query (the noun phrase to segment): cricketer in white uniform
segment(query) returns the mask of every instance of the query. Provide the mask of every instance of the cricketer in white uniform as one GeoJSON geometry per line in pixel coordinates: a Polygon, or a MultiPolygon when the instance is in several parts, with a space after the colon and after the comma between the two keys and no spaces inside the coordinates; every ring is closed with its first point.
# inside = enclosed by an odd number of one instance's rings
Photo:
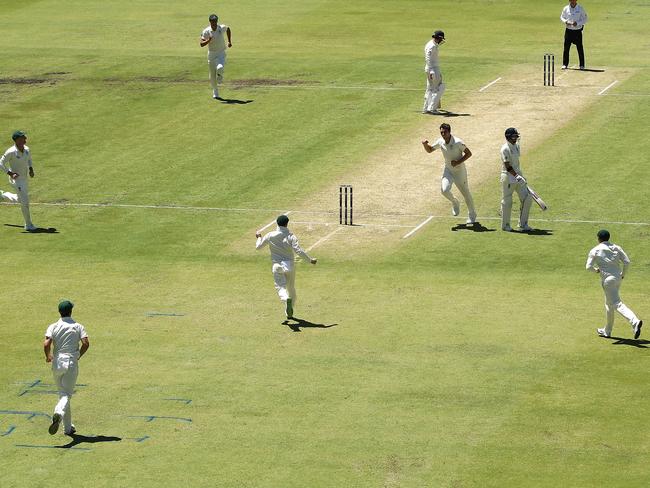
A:
{"type": "Polygon", "coordinates": [[[212,13],[209,17],[210,25],[205,28],[202,32],[200,40],[200,47],[208,46],[208,55],[209,77],[213,93],[213,98],[219,99],[218,85],[223,82],[223,76],[226,59],[226,43],[224,39],[224,33],[226,33],[228,39],[227,46],[228,48],[232,47],[231,38],[231,29],[226,25],[218,23],[218,16],[212,13]]]}
{"type": "Polygon", "coordinates": [[[528,221],[532,199],[528,191],[527,182],[522,173],[520,167],[520,146],[517,142],[520,136],[519,132],[514,128],[508,128],[505,132],[506,143],[502,146],[500,151],[502,163],[501,179],[503,195],[501,203],[502,230],[507,231],[513,231],[510,224],[513,201],[513,194],[515,190],[519,197],[521,203],[519,221],[519,228],[523,231],[529,231],[533,229],[528,225],[528,221]]]}
{"type": "Polygon", "coordinates": [[[643,322],[621,300],[619,293],[621,282],[624,277],[630,262],[629,258],[621,247],[609,242],[610,233],[605,229],[598,231],[597,236],[599,244],[590,251],[586,263],[586,269],[600,274],[602,287],[604,291],[606,301],[605,306],[607,321],[605,327],[597,329],[599,336],[610,337],[613,328],[615,311],[619,312],[630,324],[634,333],[634,338],[639,339],[643,322]]]}
{"type": "Polygon", "coordinates": [[[9,176],[9,182],[16,189],[16,194],[8,192],[0,192],[0,196],[8,201],[20,203],[25,225],[25,230],[29,232],[33,231],[37,229],[32,222],[30,213],[27,175],[33,178],[34,174],[32,163],[31,153],[28,146],[26,145],[27,137],[23,131],[15,131],[11,137],[14,141],[14,145],[7,149],[0,158],[0,169],[9,176]]]}
{"type": "Polygon", "coordinates": [[[427,79],[426,91],[424,96],[425,102],[421,113],[436,113],[441,107],[441,99],[445,89],[445,85],[442,79],[442,74],[439,66],[438,55],[439,45],[445,41],[444,32],[439,30],[433,33],[432,38],[425,46],[424,50],[425,56],[425,72],[427,79]]]}
{"type": "Polygon", "coordinates": [[[440,131],[441,137],[431,144],[426,140],[422,141],[423,147],[428,154],[440,148],[444,158],[445,166],[441,180],[441,194],[452,203],[452,214],[458,217],[460,210],[460,203],[451,190],[454,183],[463,196],[468,209],[468,213],[467,224],[475,224],[477,215],[472,196],[469,189],[468,183],[466,165],[463,163],[472,156],[471,152],[461,139],[456,137],[451,134],[451,126],[446,123],[440,124],[440,131]]]}
{"type": "Polygon", "coordinates": [[[317,264],[317,259],[310,257],[300,246],[297,238],[287,227],[289,219],[286,215],[280,215],[276,220],[277,226],[276,230],[268,233],[263,237],[258,231],[256,234],[256,249],[258,250],[268,245],[270,249],[272,263],[272,270],[275,286],[281,301],[285,302],[285,310],[287,318],[293,318],[293,306],[295,305],[297,297],[295,287],[295,265],[294,254],[296,254],[313,264],[317,264]]]}
{"type": "Polygon", "coordinates": [[[71,315],[74,304],[67,300],[63,300],[58,306],[61,317],[56,323],[50,325],[45,333],[44,350],[47,362],[51,362],[54,380],[59,392],[59,401],[55,407],[51,425],[48,430],[51,436],[58,431],[61,420],[63,420],[65,435],[72,435],[77,431],[72,423],[71,404],[70,404],[78,374],[78,360],[83,356],[90,346],[88,336],[83,326],[72,319],[71,315]],[[52,355],[51,351],[52,342],[54,346],[54,351],[52,355]],[[81,348],[78,347],[81,341],[81,348]]]}

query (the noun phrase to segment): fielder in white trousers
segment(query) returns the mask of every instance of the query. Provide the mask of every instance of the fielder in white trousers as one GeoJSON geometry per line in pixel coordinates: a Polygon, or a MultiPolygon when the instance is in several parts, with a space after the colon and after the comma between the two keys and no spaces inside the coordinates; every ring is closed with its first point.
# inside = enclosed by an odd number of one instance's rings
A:
{"type": "Polygon", "coordinates": [[[619,292],[621,284],[630,263],[629,257],[620,246],[609,242],[610,235],[607,230],[602,230],[597,233],[599,244],[589,252],[586,264],[586,269],[600,274],[602,286],[605,296],[606,324],[604,328],[597,329],[599,336],[610,337],[613,329],[615,312],[620,314],[629,322],[636,340],[640,335],[643,321],[639,319],[633,311],[622,302],[619,292]]]}
{"type": "Polygon", "coordinates": [[[208,53],[209,79],[213,93],[213,98],[219,99],[219,86],[223,81],[224,70],[226,62],[226,49],[232,47],[231,36],[232,38],[230,26],[218,23],[218,16],[212,13],[209,17],[210,25],[203,29],[199,43],[201,47],[208,47],[208,53]],[[224,38],[224,33],[227,37],[227,44],[224,38]]]}
{"type": "Polygon", "coordinates": [[[287,227],[289,219],[286,215],[281,215],[276,219],[277,229],[263,236],[257,231],[256,236],[256,249],[258,250],[268,245],[270,249],[272,263],[272,270],[275,288],[281,301],[285,303],[286,318],[293,318],[293,308],[297,299],[297,295],[295,287],[295,253],[312,264],[316,264],[317,260],[309,256],[300,246],[297,238],[287,227]]]}
{"type": "Polygon", "coordinates": [[[76,431],[72,421],[71,399],[73,395],[79,371],[78,364],[80,358],[89,349],[89,339],[84,326],[76,322],[71,316],[73,304],[66,300],[59,303],[59,311],[62,317],[55,323],[50,325],[45,334],[44,349],[46,361],[52,363],[53,378],[58,390],[59,400],[55,406],[51,424],[48,431],[52,436],[58,431],[61,421],[63,421],[65,435],[73,435],[76,431]],[[54,353],[50,352],[54,344],[54,353]]]}
{"type": "Polygon", "coordinates": [[[29,232],[37,230],[31,219],[29,203],[29,192],[28,177],[33,178],[34,174],[33,166],[30,149],[26,144],[27,136],[23,131],[15,131],[11,137],[14,141],[14,145],[6,150],[0,157],[0,170],[8,175],[10,183],[17,193],[13,193],[0,191],[0,196],[8,201],[15,203],[20,203],[22,213],[24,220],[24,229],[29,232]]]}
{"type": "Polygon", "coordinates": [[[441,100],[445,89],[438,59],[439,47],[445,40],[443,31],[438,30],[433,33],[432,38],[425,46],[424,51],[425,59],[426,89],[424,96],[424,103],[422,113],[436,113],[441,107],[441,100]]]}

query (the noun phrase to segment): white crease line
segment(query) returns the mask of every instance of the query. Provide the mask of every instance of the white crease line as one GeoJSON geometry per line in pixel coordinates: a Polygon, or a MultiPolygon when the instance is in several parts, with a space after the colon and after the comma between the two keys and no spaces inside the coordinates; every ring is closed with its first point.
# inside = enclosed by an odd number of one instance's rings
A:
{"type": "Polygon", "coordinates": [[[482,92],[488,88],[502,79],[502,77],[500,77],[496,79],[480,89],[479,92],[482,92]]]}
{"type": "Polygon", "coordinates": [[[409,237],[419,230],[421,228],[424,226],[434,218],[434,216],[429,216],[426,220],[421,223],[412,230],[402,237],[405,239],[409,237]]]}
{"type": "MultiPolygon", "coordinates": [[[[276,220],[272,220],[272,221],[258,231],[260,233],[264,231],[266,229],[270,227],[276,223],[276,220]]],[[[287,216],[292,212],[290,211],[286,211],[282,213],[284,214],[282,215],[287,215],[287,216]]]]}
{"type": "MultiPolygon", "coordinates": [[[[121,208],[160,209],[183,210],[218,211],[223,212],[274,212],[281,213],[285,210],[262,208],[246,208],[206,207],[202,207],[171,205],[154,205],[83,203],[48,203],[30,202],[30,205],[44,206],[61,207],[121,208]]],[[[650,226],[650,222],[605,221],[601,220],[554,219],[530,219],[548,222],[571,223],[608,224],[650,226]]],[[[409,214],[389,213],[385,214],[365,213],[363,214],[374,217],[385,217],[395,219],[402,217],[428,217],[423,214],[409,214]]],[[[290,212],[317,215],[334,215],[338,216],[337,212],[327,211],[293,210],[290,212]]],[[[401,227],[410,228],[411,226],[391,224],[363,224],[355,223],[354,226],[364,226],[401,227]]],[[[429,216],[432,218],[444,220],[451,219],[451,217],[441,216],[429,216]]],[[[481,217],[486,220],[501,220],[501,217],[481,217]]],[[[0,205],[19,205],[14,203],[0,202],[0,205]]]]}
{"type": "Polygon", "coordinates": [[[344,227],[338,227],[332,232],[319,240],[314,244],[306,250],[306,253],[310,251],[320,244],[326,241],[327,240],[336,233],[340,231],[344,227]]]}
{"type": "Polygon", "coordinates": [[[616,80],[613,82],[605,88],[598,93],[598,95],[601,95],[605,93],[608,89],[612,87],[617,83],[618,83],[618,80],[616,80]]]}

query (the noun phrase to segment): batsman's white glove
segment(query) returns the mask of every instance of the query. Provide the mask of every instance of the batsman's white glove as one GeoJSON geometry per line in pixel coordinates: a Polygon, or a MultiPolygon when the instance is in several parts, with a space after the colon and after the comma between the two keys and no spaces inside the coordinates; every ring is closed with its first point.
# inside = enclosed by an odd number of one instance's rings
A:
{"type": "Polygon", "coordinates": [[[525,178],[522,175],[518,174],[515,178],[517,182],[523,185],[525,185],[527,182],[525,178]]]}

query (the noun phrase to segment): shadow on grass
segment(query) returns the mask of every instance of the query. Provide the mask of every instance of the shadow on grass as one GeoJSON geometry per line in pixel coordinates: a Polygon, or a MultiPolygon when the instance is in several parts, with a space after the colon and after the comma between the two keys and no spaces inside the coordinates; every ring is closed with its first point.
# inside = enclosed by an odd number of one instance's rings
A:
{"type": "Polygon", "coordinates": [[[292,317],[292,318],[284,320],[281,324],[288,326],[292,331],[297,332],[301,332],[301,328],[328,328],[333,327],[337,325],[336,323],[328,325],[324,324],[315,323],[302,319],[296,317],[292,317]]]}
{"type": "Polygon", "coordinates": [[[58,230],[55,228],[42,228],[38,227],[31,231],[28,231],[24,230],[24,226],[22,225],[10,224],[4,224],[5,226],[23,229],[23,233],[29,234],[46,233],[58,233],[58,230]]]}
{"type": "Polygon", "coordinates": [[[549,229],[532,229],[528,231],[518,230],[514,229],[510,232],[517,234],[521,234],[535,236],[549,236],[553,235],[553,231],[549,229]]]}
{"type": "Polygon", "coordinates": [[[475,232],[493,232],[497,229],[491,229],[484,226],[479,222],[475,222],[474,224],[459,224],[451,228],[451,231],[467,230],[475,232]]]}
{"type": "Polygon", "coordinates": [[[618,337],[612,336],[606,339],[612,339],[612,345],[625,345],[640,348],[648,348],[647,344],[650,344],[650,341],[642,339],[629,339],[618,337]]]}
{"type": "Polygon", "coordinates": [[[248,100],[230,99],[219,97],[218,97],[214,99],[223,103],[221,104],[248,104],[253,102],[255,100],[248,100]]]}
{"type": "Polygon", "coordinates": [[[582,69],[573,67],[569,67],[565,69],[567,70],[571,70],[589,72],[605,72],[605,70],[603,69],[596,69],[584,68],[582,69]]]}
{"type": "Polygon", "coordinates": [[[68,435],[73,439],[69,443],[61,446],[56,446],[60,448],[68,449],[83,443],[88,443],[92,444],[102,442],[118,442],[122,440],[120,437],[112,436],[105,436],[101,435],[95,436],[87,436],[75,434],[68,435]]]}

